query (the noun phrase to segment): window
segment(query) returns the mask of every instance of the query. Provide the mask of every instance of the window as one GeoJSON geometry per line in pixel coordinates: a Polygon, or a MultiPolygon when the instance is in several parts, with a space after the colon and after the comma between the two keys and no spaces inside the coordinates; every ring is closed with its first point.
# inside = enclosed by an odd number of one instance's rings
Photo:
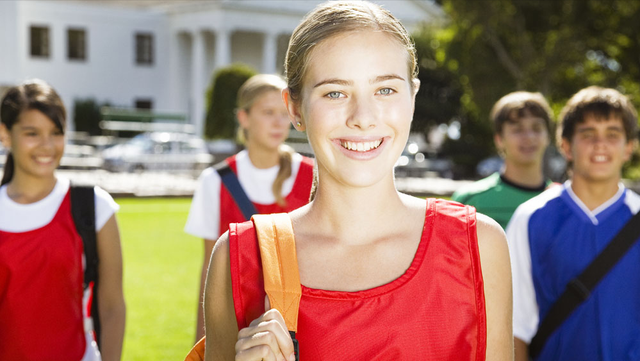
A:
{"type": "Polygon", "coordinates": [[[136,63],[140,65],[153,65],[153,35],[148,33],[137,33],[135,37],[136,55],[136,63]]]}
{"type": "Polygon", "coordinates": [[[67,32],[67,36],[68,60],[86,60],[86,31],[83,29],[78,29],[70,28],[67,32]]]}
{"type": "Polygon", "coordinates": [[[39,57],[48,58],[50,54],[49,43],[49,28],[42,26],[30,26],[30,50],[31,56],[35,57],[39,57]]]}
{"type": "Polygon", "coordinates": [[[153,101],[150,99],[137,99],[135,102],[135,108],[138,109],[144,109],[151,110],[153,107],[153,101]]]}

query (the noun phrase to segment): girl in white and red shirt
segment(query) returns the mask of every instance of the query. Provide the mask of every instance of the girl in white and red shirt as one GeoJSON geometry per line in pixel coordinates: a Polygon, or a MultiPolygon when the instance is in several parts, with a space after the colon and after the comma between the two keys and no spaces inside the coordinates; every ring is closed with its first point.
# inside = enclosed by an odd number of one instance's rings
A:
{"type": "Polygon", "coordinates": [[[0,138],[5,148],[9,150],[0,189],[0,360],[120,360],[125,320],[125,306],[122,284],[122,262],[119,233],[115,217],[118,206],[105,190],[95,187],[95,218],[97,251],[99,260],[98,309],[102,330],[99,351],[88,312],[91,288],[84,290],[83,283],[85,260],[82,239],[76,229],[71,211],[69,180],[57,177],[55,172],[64,151],[65,109],[61,99],[52,87],[42,81],[34,80],[9,89],[0,106],[0,138]]]}
{"type": "Polygon", "coordinates": [[[245,144],[245,149],[214,167],[206,169],[200,177],[198,187],[195,192],[185,229],[187,233],[204,239],[204,258],[201,275],[201,287],[196,335],[196,341],[204,335],[202,309],[202,294],[206,272],[215,241],[227,230],[230,223],[242,222],[247,220],[229,191],[225,187],[217,170],[222,166],[228,167],[235,174],[242,189],[259,214],[289,212],[308,203],[313,181],[313,161],[295,152],[283,143],[288,136],[290,127],[288,115],[280,94],[286,86],[284,80],[274,75],[261,74],[252,77],[244,83],[238,92],[237,118],[239,122],[239,139],[245,144]]]}

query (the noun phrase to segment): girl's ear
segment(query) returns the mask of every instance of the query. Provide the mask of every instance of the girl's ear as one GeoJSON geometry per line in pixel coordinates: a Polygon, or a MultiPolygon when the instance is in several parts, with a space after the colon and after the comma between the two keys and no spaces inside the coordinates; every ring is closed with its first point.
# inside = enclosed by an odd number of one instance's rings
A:
{"type": "Polygon", "coordinates": [[[11,140],[8,129],[7,128],[5,124],[1,123],[0,124],[0,141],[5,149],[10,149],[11,145],[11,140]]]}
{"type": "Polygon", "coordinates": [[[306,129],[305,125],[302,121],[302,117],[301,116],[298,102],[297,102],[291,98],[291,93],[288,87],[282,90],[282,98],[288,112],[290,120],[296,130],[300,131],[304,131],[306,129]]]}
{"type": "Polygon", "coordinates": [[[412,80],[413,91],[414,97],[415,99],[415,96],[419,90],[420,88],[421,83],[419,79],[416,78],[412,80]]]}
{"type": "Polygon", "coordinates": [[[244,129],[248,129],[249,128],[249,124],[248,115],[245,109],[238,109],[236,113],[236,116],[238,120],[240,127],[244,129]]]}

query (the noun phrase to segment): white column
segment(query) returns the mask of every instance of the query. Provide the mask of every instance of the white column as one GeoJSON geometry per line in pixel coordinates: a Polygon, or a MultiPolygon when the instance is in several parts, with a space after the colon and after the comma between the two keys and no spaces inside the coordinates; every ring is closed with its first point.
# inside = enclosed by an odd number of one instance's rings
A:
{"type": "Polygon", "coordinates": [[[194,125],[196,134],[200,136],[203,134],[204,128],[203,130],[205,114],[204,104],[206,77],[204,67],[205,54],[204,47],[204,38],[201,32],[197,30],[193,33],[192,52],[191,95],[192,93],[191,106],[192,124],[194,125]]]}
{"type": "Polygon", "coordinates": [[[272,74],[276,73],[277,49],[277,34],[268,32],[264,33],[263,44],[263,53],[262,72],[268,74],[272,74]]]}
{"type": "Polygon", "coordinates": [[[215,69],[229,65],[230,65],[231,61],[230,32],[223,29],[216,32],[215,49],[215,69]]]}

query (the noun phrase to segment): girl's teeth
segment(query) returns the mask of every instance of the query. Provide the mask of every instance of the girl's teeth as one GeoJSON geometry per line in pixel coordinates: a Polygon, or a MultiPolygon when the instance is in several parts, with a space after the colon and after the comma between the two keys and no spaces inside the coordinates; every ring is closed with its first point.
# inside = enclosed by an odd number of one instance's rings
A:
{"type": "Polygon", "coordinates": [[[361,152],[365,152],[376,148],[379,147],[382,141],[380,140],[375,140],[377,141],[365,142],[360,142],[342,141],[341,144],[342,147],[349,150],[361,152]]]}

